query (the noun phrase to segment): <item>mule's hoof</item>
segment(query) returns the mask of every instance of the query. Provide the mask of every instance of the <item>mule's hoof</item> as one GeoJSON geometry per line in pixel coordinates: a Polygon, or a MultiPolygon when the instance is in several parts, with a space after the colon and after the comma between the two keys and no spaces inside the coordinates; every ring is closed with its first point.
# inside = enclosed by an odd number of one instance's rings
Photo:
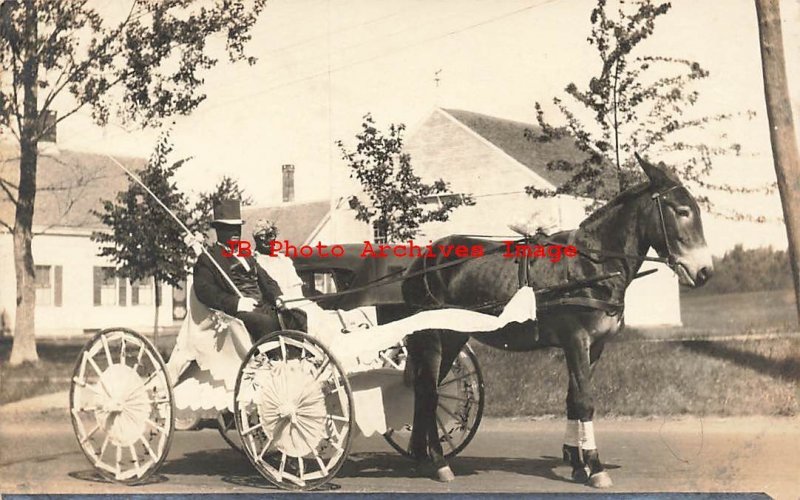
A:
{"type": "Polygon", "coordinates": [[[589,479],[589,468],[585,466],[581,468],[574,468],[572,471],[572,477],[573,481],[580,483],[586,483],[589,479]]]}
{"type": "Polygon", "coordinates": [[[605,471],[601,471],[592,475],[588,479],[587,484],[592,487],[597,488],[609,488],[613,486],[613,483],[611,479],[609,474],[605,471]]]}
{"type": "Polygon", "coordinates": [[[451,482],[455,480],[455,476],[449,466],[445,465],[436,471],[436,477],[439,482],[451,482]]]}

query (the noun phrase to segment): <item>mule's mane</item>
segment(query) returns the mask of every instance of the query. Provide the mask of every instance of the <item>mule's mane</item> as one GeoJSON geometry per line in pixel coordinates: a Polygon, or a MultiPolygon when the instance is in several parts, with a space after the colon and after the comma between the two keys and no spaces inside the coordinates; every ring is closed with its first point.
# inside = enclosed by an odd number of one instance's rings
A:
{"type": "Polygon", "coordinates": [[[579,227],[583,228],[586,225],[596,221],[604,216],[614,209],[647,191],[650,187],[650,182],[644,182],[631,187],[617,195],[601,207],[596,210],[580,223],[579,227]]]}

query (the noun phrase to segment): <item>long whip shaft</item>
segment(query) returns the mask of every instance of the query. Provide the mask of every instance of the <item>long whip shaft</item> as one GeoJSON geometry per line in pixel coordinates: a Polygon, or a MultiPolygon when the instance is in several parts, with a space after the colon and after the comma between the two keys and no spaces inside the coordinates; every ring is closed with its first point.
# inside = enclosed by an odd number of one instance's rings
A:
{"type": "MultiPolygon", "coordinates": [[[[109,159],[123,170],[130,177],[142,187],[179,225],[184,232],[188,235],[193,235],[188,227],[178,218],[176,214],[159,199],[137,176],[111,155],[106,155],[109,159]]],[[[201,245],[202,252],[206,254],[226,281],[240,298],[244,297],[232,280],[208,251],[204,245],[201,245]]]]}

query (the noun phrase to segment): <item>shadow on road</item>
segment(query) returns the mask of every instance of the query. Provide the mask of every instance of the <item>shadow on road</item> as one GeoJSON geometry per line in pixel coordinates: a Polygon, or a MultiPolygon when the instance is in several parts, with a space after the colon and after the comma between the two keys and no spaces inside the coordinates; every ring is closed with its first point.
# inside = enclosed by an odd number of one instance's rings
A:
{"type": "MultiPolygon", "coordinates": [[[[567,467],[560,457],[546,456],[534,458],[479,457],[469,456],[460,456],[450,462],[451,467],[456,476],[470,476],[484,472],[505,472],[528,476],[534,476],[555,481],[572,482],[568,475],[561,475],[554,472],[557,467],[567,467]]],[[[381,478],[414,478],[418,477],[413,468],[413,462],[408,459],[395,454],[364,453],[352,455],[339,472],[338,477],[381,478]]],[[[609,469],[616,469],[620,466],[604,464],[609,469]]]]}
{"type": "MultiPolygon", "coordinates": [[[[269,490],[277,489],[254,470],[248,460],[233,450],[205,450],[186,454],[178,459],[166,461],[157,473],[142,484],[155,484],[169,481],[167,475],[218,476],[223,482],[239,486],[269,490]]],[[[456,475],[464,477],[489,472],[503,472],[525,476],[533,476],[560,482],[573,483],[569,476],[569,470],[560,457],[544,456],[537,458],[515,458],[462,456],[452,460],[451,465],[456,475]],[[558,467],[564,468],[563,474],[555,473],[558,467]]],[[[413,462],[406,458],[393,453],[358,453],[350,456],[337,475],[337,478],[370,479],[403,478],[418,478],[413,462]]],[[[70,477],[84,481],[107,483],[111,482],[93,469],[69,473],[70,477]]],[[[321,490],[333,491],[342,487],[333,481],[321,490]]],[[[608,469],[619,469],[617,465],[605,464],[608,469]]]]}
{"type": "Polygon", "coordinates": [[[718,342],[682,342],[683,346],[691,350],[711,357],[728,361],[732,363],[752,369],[772,377],[790,382],[800,382],[800,358],[794,357],[789,357],[782,359],[777,359],[757,353],[738,349],[718,342]]]}
{"type": "Polygon", "coordinates": [[[237,475],[243,472],[252,470],[252,466],[246,457],[232,449],[217,450],[206,450],[186,453],[178,458],[165,461],[160,471],[166,474],[201,476],[216,476],[237,475]]]}
{"type": "MultiPolygon", "coordinates": [[[[68,473],[70,477],[83,481],[99,483],[113,484],[114,483],[95,470],[90,469],[88,470],[77,471],[68,473]]],[[[136,484],[138,486],[163,483],[169,480],[165,475],[156,473],[149,477],[143,482],[136,484]]]]}

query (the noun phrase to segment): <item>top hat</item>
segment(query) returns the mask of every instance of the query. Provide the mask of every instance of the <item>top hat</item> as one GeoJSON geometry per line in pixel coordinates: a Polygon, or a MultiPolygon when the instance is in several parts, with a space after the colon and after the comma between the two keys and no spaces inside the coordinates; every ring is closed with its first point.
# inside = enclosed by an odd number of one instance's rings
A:
{"type": "Polygon", "coordinates": [[[235,199],[224,199],[215,203],[213,210],[213,217],[212,224],[219,224],[242,225],[244,222],[241,217],[241,200],[235,199]]]}

